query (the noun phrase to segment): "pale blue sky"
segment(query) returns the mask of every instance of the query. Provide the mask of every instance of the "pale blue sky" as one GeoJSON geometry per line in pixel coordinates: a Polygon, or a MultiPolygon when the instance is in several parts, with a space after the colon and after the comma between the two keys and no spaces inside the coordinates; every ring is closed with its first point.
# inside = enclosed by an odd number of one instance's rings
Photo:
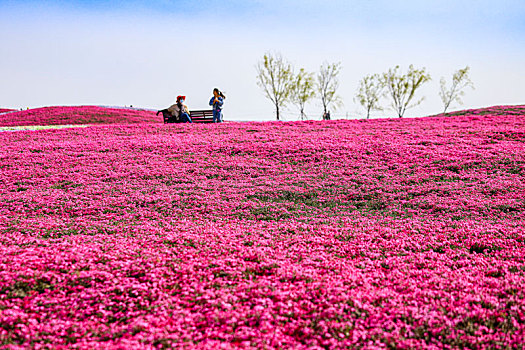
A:
{"type": "MultiPolygon", "coordinates": [[[[434,80],[420,91],[427,99],[421,106],[408,111],[406,115],[426,115],[440,112],[439,80],[442,75],[449,79],[455,70],[469,65],[476,90],[466,92],[464,109],[502,104],[525,104],[525,5],[523,1],[450,1],[385,1],[381,0],[359,1],[300,1],[296,0],[244,1],[4,1],[0,1],[0,107],[22,108],[49,105],[131,105],[154,109],[168,106],[177,94],[187,94],[190,107],[205,108],[213,87],[219,87],[228,94],[226,116],[237,120],[273,118],[273,108],[255,84],[255,64],[266,51],[279,52],[298,67],[315,72],[324,61],[342,63],[339,93],[345,103],[335,115],[355,117],[361,109],[352,101],[358,82],[365,74],[382,72],[398,64],[405,70],[409,64],[427,68],[434,80]]],[[[313,117],[320,116],[320,106],[315,100],[305,111],[313,117]]],[[[298,114],[295,107],[289,106],[283,117],[290,120],[298,114]]]]}

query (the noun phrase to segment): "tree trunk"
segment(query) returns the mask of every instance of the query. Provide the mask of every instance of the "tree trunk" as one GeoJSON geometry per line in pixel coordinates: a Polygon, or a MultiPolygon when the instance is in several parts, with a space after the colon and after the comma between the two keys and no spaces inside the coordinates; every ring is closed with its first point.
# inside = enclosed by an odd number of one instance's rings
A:
{"type": "Polygon", "coordinates": [[[276,105],[276,118],[278,122],[280,119],[280,114],[279,107],[280,106],[276,105]]]}
{"type": "Polygon", "coordinates": [[[403,106],[399,105],[397,108],[398,117],[401,118],[402,118],[404,113],[404,109],[403,106]]]}

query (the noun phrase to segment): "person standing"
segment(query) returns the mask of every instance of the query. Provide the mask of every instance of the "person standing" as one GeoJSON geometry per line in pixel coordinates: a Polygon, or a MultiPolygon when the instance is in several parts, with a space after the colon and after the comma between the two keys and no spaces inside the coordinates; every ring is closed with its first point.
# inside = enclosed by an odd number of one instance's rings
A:
{"type": "Polygon", "coordinates": [[[184,104],[185,100],[185,96],[178,95],[176,100],[176,104],[173,105],[168,108],[168,110],[175,119],[176,121],[185,123],[187,122],[192,123],[188,107],[184,104]]]}
{"type": "Polygon", "coordinates": [[[218,123],[222,122],[222,107],[224,103],[225,96],[218,88],[214,88],[213,92],[213,96],[210,100],[209,105],[212,106],[213,112],[213,121],[214,123],[218,123]]]}

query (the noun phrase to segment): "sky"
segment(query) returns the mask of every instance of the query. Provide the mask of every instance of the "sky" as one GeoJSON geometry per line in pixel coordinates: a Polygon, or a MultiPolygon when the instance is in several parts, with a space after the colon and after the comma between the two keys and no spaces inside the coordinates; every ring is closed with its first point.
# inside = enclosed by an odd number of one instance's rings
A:
{"type": "MultiPolygon", "coordinates": [[[[85,105],[129,106],[154,109],[161,109],[171,105],[179,94],[186,95],[190,109],[206,109],[214,87],[219,87],[226,95],[224,117],[231,120],[275,120],[274,107],[256,84],[256,65],[265,53],[280,54],[294,66],[316,74],[323,63],[341,63],[338,94],[345,104],[331,113],[337,118],[362,118],[366,113],[354,100],[359,81],[366,75],[384,72],[397,65],[405,72],[410,64],[429,72],[433,79],[418,91],[417,97],[426,97],[422,104],[407,111],[406,117],[439,114],[443,107],[439,94],[441,76],[449,81],[456,70],[468,66],[475,89],[466,90],[462,105],[454,104],[451,110],[499,105],[525,104],[525,2],[521,0],[488,1],[484,0],[327,0],[323,1],[299,0],[235,0],[231,1],[203,0],[58,1],[0,1],[0,108],[31,108],[44,106],[85,105]]],[[[304,110],[310,119],[320,119],[322,109],[319,100],[313,100],[304,110]]],[[[284,120],[296,120],[300,114],[297,107],[288,104],[282,115],[284,120]]],[[[374,117],[395,117],[394,110],[373,113],[374,117]]],[[[389,106],[389,99],[382,99],[382,105],[389,106]]]]}

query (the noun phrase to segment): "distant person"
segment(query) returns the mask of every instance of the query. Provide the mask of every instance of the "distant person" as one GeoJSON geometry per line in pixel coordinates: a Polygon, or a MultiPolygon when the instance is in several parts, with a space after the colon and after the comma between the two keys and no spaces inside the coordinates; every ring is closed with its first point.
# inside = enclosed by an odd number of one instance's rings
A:
{"type": "Polygon", "coordinates": [[[218,123],[222,122],[222,107],[224,103],[225,96],[218,88],[214,88],[213,92],[213,96],[210,100],[209,105],[212,106],[213,112],[213,121],[214,123],[218,123]]]}
{"type": "Polygon", "coordinates": [[[174,104],[167,109],[168,111],[172,116],[175,122],[180,122],[185,123],[187,122],[192,123],[189,110],[187,106],[187,105],[184,104],[186,97],[184,96],[179,95],[176,100],[176,104],[174,104]]]}
{"type": "Polygon", "coordinates": [[[329,110],[326,115],[326,120],[331,120],[331,115],[329,110]]]}

